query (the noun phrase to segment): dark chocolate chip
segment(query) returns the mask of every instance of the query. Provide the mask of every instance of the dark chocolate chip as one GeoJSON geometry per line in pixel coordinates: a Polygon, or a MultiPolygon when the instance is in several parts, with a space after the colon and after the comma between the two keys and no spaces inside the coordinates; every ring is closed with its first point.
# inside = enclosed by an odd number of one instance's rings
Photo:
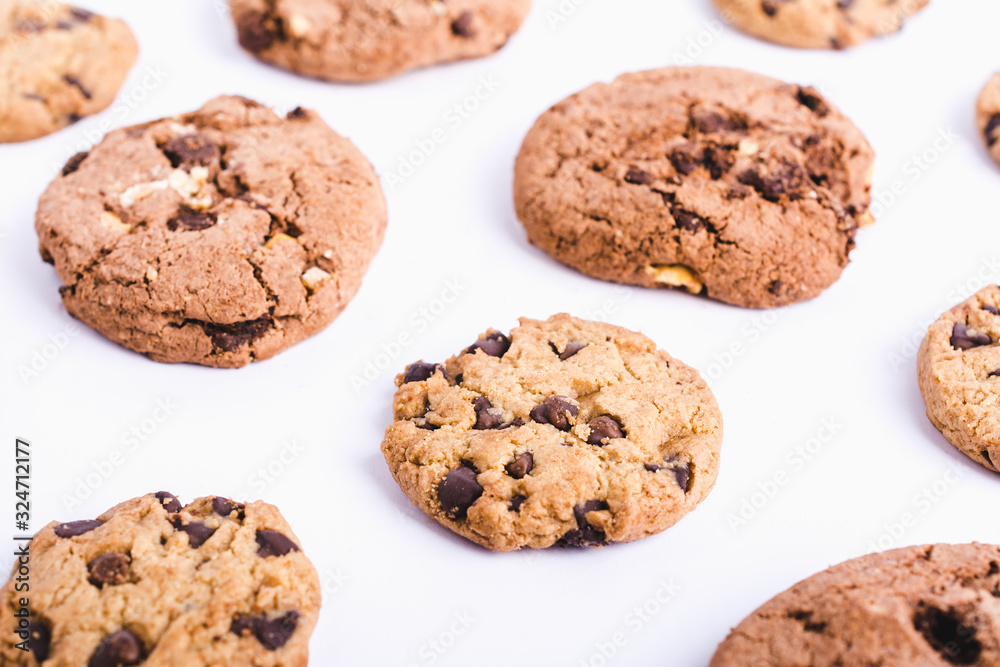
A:
{"type": "Polygon", "coordinates": [[[625,434],[619,421],[614,417],[609,414],[604,414],[590,421],[589,426],[591,431],[587,441],[589,444],[601,446],[607,445],[611,439],[624,438],[625,434]]]}
{"type": "Polygon", "coordinates": [[[702,133],[716,133],[722,131],[726,132],[737,131],[745,131],[748,127],[745,120],[735,115],[724,115],[718,112],[710,110],[697,110],[692,112],[692,119],[697,130],[702,133]]]}
{"type": "Polygon", "coordinates": [[[475,399],[473,406],[476,413],[476,421],[473,428],[477,430],[488,430],[497,428],[501,425],[502,421],[500,416],[491,412],[492,405],[488,398],[482,396],[475,399]]]}
{"type": "Polygon", "coordinates": [[[981,454],[991,467],[996,468],[989,451],[985,449],[981,451],[981,454]]]}
{"type": "Polygon", "coordinates": [[[80,80],[74,75],[67,74],[63,76],[65,82],[79,91],[84,98],[88,100],[92,98],[91,92],[83,86],[80,80]]]}
{"type": "Polygon", "coordinates": [[[578,527],[567,532],[556,544],[562,547],[578,547],[576,548],[599,546],[606,544],[605,534],[602,530],[591,525],[586,519],[586,514],[595,511],[608,510],[608,505],[605,501],[591,500],[576,506],[573,511],[578,527]]]}
{"type": "Polygon", "coordinates": [[[432,431],[440,429],[440,426],[429,422],[425,417],[422,417],[411,420],[417,428],[424,430],[432,431]]]}
{"type": "MultiPolygon", "coordinates": [[[[768,288],[768,292],[775,296],[781,296],[784,285],[780,279],[776,279],[770,283],[768,288]]],[[[784,291],[787,293],[787,290],[784,291]]]]}
{"type": "Polygon", "coordinates": [[[101,589],[105,585],[114,586],[129,582],[129,574],[130,558],[124,554],[114,553],[108,553],[97,557],[88,563],[89,582],[101,589]]]}
{"type": "Polygon", "coordinates": [[[105,637],[88,662],[88,667],[120,667],[136,665],[141,663],[143,650],[139,639],[129,631],[123,629],[105,637]]]}
{"type": "Polygon", "coordinates": [[[509,422],[500,425],[498,428],[502,430],[507,428],[514,427],[521,427],[524,423],[522,418],[516,418],[509,422]]]}
{"type": "Polygon", "coordinates": [[[89,156],[89,151],[79,152],[68,159],[61,172],[61,176],[66,176],[76,171],[84,160],[89,156]]]}
{"type": "Polygon", "coordinates": [[[59,30],[70,30],[74,28],[76,24],[69,21],[61,20],[56,22],[56,28],[59,30]]]}
{"type": "Polygon", "coordinates": [[[218,222],[214,215],[206,213],[200,213],[188,210],[179,212],[178,214],[167,221],[167,226],[170,231],[201,231],[212,227],[218,222]]]}
{"type": "Polygon", "coordinates": [[[168,513],[176,513],[180,511],[182,507],[182,505],[177,497],[170,493],[165,491],[161,491],[154,494],[154,496],[168,513]]]}
{"type": "Polygon", "coordinates": [[[537,422],[550,424],[563,431],[568,431],[575,422],[570,420],[578,415],[579,409],[569,398],[561,396],[550,396],[530,412],[530,418],[537,422]]]}
{"type": "Polygon", "coordinates": [[[473,12],[466,10],[461,13],[458,18],[453,21],[451,25],[451,29],[454,35],[465,38],[472,38],[476,33],[473,27],[474,17],[473,12]]]}
{"type": "Polygon", "coordinates": [[[988,146],[991,147],[995,145],[1000,138],[1000,132],[996,132],[1000,127],[1000,112],[991,116],[986,125],[984,131],[985,136],[988,146]]]}
{"type": "Polygon", "coordinates": [[[558,358],[563,361],[565,361],[575,355],[583,349],[587,347],[588,343],[582,342],[570,341],[561,353],[558,353],[558,358]]]}
{"type": "Polygon", "coordinates": [[[482,350],[485,354],[495,357],[502,357],[508,350],[511,344],[509,339],[504,334],[498,333],[491,333],[479,340],[467,349],[467,353],[474,353],[478,350],[482,350]]]}
{"type": "Polygon", "coordinates": [[[507,465],[505,469],[510,476],[516,479],[522,479],[532,471],[533,467],[533,455],[529,452],[524,452],[516,457],[512,462],[507,465]]]}
{"type": "Polygon", "coordinates": [[[93,530],[101,526],[102,522],[95,520],[79,520],[70,522],[58,524],[55,528],[55,533],[58,537],[67,538],[84,534],[93,530]]]}
{"type": "Polygon", "coordinates": [[[87,10],[82,8],[76,7],[70,7],[70,13],[72,16],[80,21],[85,22],[90,20],[94,16],[93,12],[87,10]]]}
{"type": "Polygon", "coordinates": [[[211,337],[213,345],[218,349],[225,352],[232,351],[265,335],[272,327],[274,323],[270,316],[265,316],[258,319],[226,325],[212,324],[204,324],[204,331],[211,337]]]}
{"type": "Polygon", "coordinates": [[[1000,315],[1000,309],[994,306],[990,305],[984,305],[981,309],[994,315],[1000,315]]]}
{"type": "Polygon", "coordinates": [[[978,332],[964,324],[960,323],[956,323],[953,328],[953,332],[950,340],[951,346],[957,350],[967,350],[982,346],[992,344],[991,338],[986,334],[978,332]]]}
{"type": "Polygon", "coordinates": [[[265,615],[253,616],[245,614],[237,614],[232,621],[230,631],[238,636],[245,637],[252,634],[267,650],[275,650],[285,645],[296,629],[299,614],[295,611],[291,611],[279,617],[268,619],[265,615]]]}
{"type": "Polygon", "coordinates": [[[237,511],[239,520],[244,519],[244,513],[245,505],[238,503],[226,498],[215,496],[212,501],[213,511],[217,514],[224,517],[229,517],[233,511],[237,511]]]}
{"type": "Polygon", "coordinates": [[[172,138],[163,146],[162,151],[170,161],[172,166],[176,168],[183,166],[209,165],[220,157],[219,147],[206,136],[199,134],[191,134],[172,138]]]}
{"type": "Polygon", "coordinates": [[[697,157],[686,151],[678,149],[672,152],[669,157],[671,163],[677,172],[683,175],[688,175],[694,172],[701,165],[701,161],[697,157]]]}
{"type": "Polygon", "coordinates": [[[511,498],[509,505],[509,511],[514,512],[519,512],[522,505],[527,498],[526,496],[518,495],[511,498]]]}
{"type": "Polygon", "coordinates": [[[997,369],[989,373],[987,377],[989,378],[996,377],[1000,377],[1000,368],[997,368],[997,369]]]}
{"type": "Polygon", "coordinates": [[[483,494],[483,487],[478,483],[476,471],[467,465],[462,466],[448,473],[438,487],[438,498],[443,511],[452,519],[464,519],[468,510],[483,494]]]}
{"type": "Polygon", "coordinates": [[[216,532],[216,528],[212,528],[201,522],[194,520],[185,525],[180,517],[176,517],[171,521],[175,529],[186,533],[189,538],[189,546],[192,548],[199,548],[216,532]]]}
{"type": "Polygon", "coordinates": [[[51,632],[48,626],[36,619],[32,619],[28,623],[27,631],[29,636],[28,645],[37,663],[42,663],[48,659],[49,655],[51,639],[51,632]]]}
{"type": "Polygon", "coordinates": [[[708,146],[704,149],[703,156],[703,160],[713,180],[717,180],[727,173],[734,163],[735,159],[731,151],[715,146],[708,146]]]}
{"type": "Polygon", "coordinates": [[[838,0],[837,7],[842,10],[846,10],[850,8],[854,4],[854,0],[838,0]]]}
{"type": "Polygon", "coordinates": [[[279,36],[280,32],[273,21],[267,13],[253,11],[242,15],[238,21],[238,32],[239,42],[244,48],[253,53],[258,53],[270,47],[279,36]]]}
{"type": "Polygon", "coordinates": [[[260,617],[239,613],[232,619],[230,630],[233,634],[240,636],[247,636],[255,633],[254,631],[257,625],[260,621],[260,617]]]}
{"type": "Polygon", "coordinates": [[[761,5],[762,11],[769,17],[774,17],[776,14],[780,5],[790,0],[762,0],[761,5]]]}
{"type": "Polygon", "coordinates": [[[287,113],[286,118],[290,120],[299,119],[303,119],[308,117],[308,113],[303,107],[299,106],[287,113]]]}
{"type": "Polygon", "coordinates": [[[676,455],[672,455],[665,458],[663,464],[645,464],[645,470],[656,473],[656,472],[665,471],[673,475],[675,481],[680,488],[686,493],[688,492],[691,475],[691,464],[680,461],[676,455]]]}
{"type": "Polygon", "coordinates": [[[790,167],[772,174],[766,175],[756,170],[751,169],[741,174],[738,178],[739,182],[753,188],[765,199],[772,202],[777,202],[781,200],[782,196],[787,195],[793,190],[794,174],[790,167]]]}
{"type": "Polygon", "coordinates": [[[289,538],[280,532],[268,529],[258,529],[256,535],[256,541],[258,545],[257,555],[263,558],[275,556],[284,556],[293,551],[300,551],[300,548],[289,538]]]}
{"type": "Polygon", "coordinates": [[[420,362],[411,364],[407,367],[404,376],[404,384],[414,382],[425,381],[431,378],[436,372],[440,372],[445,379],[447,379],[447,373],[444,367],[440,364],[435,364],[420,362]]]}
{"type": "Polygon", "coordinates": [[[456,385],[462,385],[464,378],[464,374],[460,373],[456,375],[455,380],[456,385]]]}
{"type": "Polygon", "coordinates": [[[654,182],[655,179],[653,175],[641,170],[633,169],[629,169],[624,177],[624,180],[629,183],[637,185],[648,185],[654,182]]]}
{"type": "Polygon", "coordinates": [[[797,101],[820,117],[824,117],[829,114],[830,108],[820,93],[814,87],[798,87],[796,94],[797,101]]]}
{"type": "Polygon", "coordinates": [[[676,204],[670,204],[671,215],[673,218],[677,227],[693,233],[698,231],[704,227],[704,221],[698,216],[690,212],[685,210],[676,204]]]}
{"type": "Polygon", "coordinates": [[[974,665],[979,664],[984,645],[976,638],[977,630],[974,618],[967,621],[957,609],[942,609],[921,603],[913,618],[914,627],[923,637],[930,647],[934,649],[947,663],[955,665],[974,665]]]}

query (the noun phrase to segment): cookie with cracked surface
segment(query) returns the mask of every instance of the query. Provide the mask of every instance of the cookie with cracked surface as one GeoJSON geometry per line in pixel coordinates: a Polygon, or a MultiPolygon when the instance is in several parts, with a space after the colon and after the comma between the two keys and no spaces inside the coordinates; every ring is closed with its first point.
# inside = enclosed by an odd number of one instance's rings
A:
{"type": "Polygon", "coordinates": [[[898,32],[906,20],[926,6],[930,0],[713,0],[725,19],[746,33],[765,40],[792,47],[820,49],[841,49],[854,46],[871,38],[898,32]]]}
{"type": "Polygon", "coordinates": [[[237,367],[272,355],[325,328],[352,299],[382,238],[386,222],[385,203],[377,177],[368,161],[348,140],[334,133],[315,112],[297,109],[282,118],[257,103],[242,98],[219,97],[193,113],[112,132],[88,154],[75,155],[41,197],[35,223],[44,260],[52,262],[65,285],[61,291],[66,310],[112,340],[159,361],[237,367]]]}
{"type": "MultiPolygon", "coordinates": [[[[161,491],[123,502],[95,519],[50,524],[36,534],[29,545],[31,560],[31,617],[21,627],[30,650],[20,651],[7,640],[0,648],[0,664],[30,667],[43,664],[76,667],[168,666],[303,667],[308,663],[308,640],[316,624],[320,603],[319,577],[276,507],[259,501],[244,505],[221,497],[205,497],[183,506],[174,495],[161,491]]],[[[19,627],[14,613],[18,609],[17,566],[3,589],[0,622],[11,628],[19,627]]]]}
{"type": "Polygon", "coordinates": [[[978,99],[976,111],[977,124],[989,151],[996,162],[1000,165],[1000,71],[992,76],[983,89],[978,99]]]}
{"type": "Polygon", "coordinates": [[[974,543],[959,545],[942,544],[908,547],[864,556],[837,565],[802,581],[764,604],[736,627],[718,649],[709,667],[831,667],[845,665],[879,665],[883,667],[948,667],[952,665],[1000,665],[1000,546],[974,543]]]}
{"type": "Polygon", "coordinates": [[[113,100],[137,56],[138,48],[133,34],[123,21],[103,17],[84,9],[60,3],[17,0],[0,0],[0,72],[4,73],[0,83],[0,142],[19,142],[44,136],[106,108],[113,100]]]}
{"type": "Polygon", "coordinates": [[[241,46],[261,60],[304,75],[333,81],[364,82],[387,78],[415,68],[490,55],[501,48],[518,29],[530,9],[530,0],[320,0],[229,0],[241,46]]]}
{"type": "Polygon", "coordinates": [[[600,279],[642,286],[678,288],[740,306],[763,308],[782,306],[815,297],[838,279],[849,260],[857,228],[872,221],[869,210],[873,152],[861,132],[817,91],[740,70],[703,67],[677,67],[623,75],[610,84],[597,84],[564,100],[541,116],[525,139],[516,162],[514,191],[516,210],[531,243],[570,267],[600,279]]]}
{"type": "Polygon", "coordinates": [[[412,502],[440,524],[478,544],[497,551],[558,546],[588,547],[640,539],[665,530],[698,505],[712,489],[717,475],[723,424],[716,400],[697,372],[659,349],[649,338],[616,326],[586,321],[562,314],[541,322],[525,318],[508,336],[492,330],[443,364],[413,363],[398,378],[393,407],[395,422],[387,430],[381,448],[393,476],[412,502]]]}
{"type": "Polygon", "coordinates": [[[993,471],[1000,469],[1000,287],[994,285],[984,288],[967,300],[943,314],[929,329],[918,353],[917,367],[919,384],[927,409],[928,418],[955,447],[972,459],[993,471]]]}

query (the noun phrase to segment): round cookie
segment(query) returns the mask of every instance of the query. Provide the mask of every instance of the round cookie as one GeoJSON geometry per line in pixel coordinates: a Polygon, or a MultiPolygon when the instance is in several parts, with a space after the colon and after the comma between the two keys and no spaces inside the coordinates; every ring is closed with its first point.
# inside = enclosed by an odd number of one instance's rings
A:
{"type": "Polygon", "coordinates": [[[858,226],[868,224],[873,152],[860,131],[816,91],[740,70],[703,67],[677,67],[622,75],[611,84],[597,84],[560,102],[540,117],[526,137],[516,162],[514,190],[516,209],[531,242],[556,259],[584,273],[605,280],[650,287],[675,287],[740,306],[763,308],[781,306],[815,297],[838,279],[849,258],[858,226]]]}
{"type": "Polygon", "coordinates": [[[928,418],[954,446],[975,461],[994,471],[1000,466],[1000,287],[993,285],[983,289],[967,300],[943,314],[929,329],[919,351],[917,364],[919,385],[926,404],[928,418]]]}
{"type": "Polygon", "coordinates": [[[764,604],[738,625],[719,647],[709,667],[830,667],[852,665],[878,665],[882,667],[947,667],[955,665],[1000,665],[1000,546],[975,544],[914,546],[869,555],[842,563],[802,581],[764,604]]]}
{"type": "Polygon", "coordinates": [[[245,98],[219,97],[193,113],[112,132],[88,154],[75,155],[41,197],[35,223],[44,260],[52,262],[65,285],[61,291],[66,310],[112,340],[159,361],[235,367],[269,357],[319,331],[335,319],[359,288],[366,269],[381,242],[386,222],[385,203],[377,177],[367,160],[349,141],[333,132],[316,113],[297,108],[282,119],[266,108],[245,98]]]}
{"type": "Polygon", "coordinates": [[[241,45],[262,60],[304,75],[333,81],[362,82],[387,78],[411,69],[442,63],[486,56],[500,49],[520,26],[530,8],[530,0],[401,0],[229,0],[241,45]]]}
{"type": "MultiPolygon", "coordinates": [[[[308,641],[317,620],[320,603],[319,577],[277,508],[259,501],[244,505],[219,497],[203,497],[183,507],[175,496],[161,491],[123,502],[95,519],[48,524],[30,542],[30,618],[19,626],[24,635],[0,645],[0,664],[117,667],[125,665],[165,666],[304,667],[308,664],[308,641]],[[12,644],[28,639],[30,651],[24,652],[12,644]]],[[[23,593],[16,590],[17,565],[3,590],[0,621],[12,633],[19,625],[18,611],[23,593]]]]}
{"type": "Polygon", "coordinates": [[[137,55],[138,49],[135,38],[126,24],[119,19],[109,19],[86,10],[61,3],[18,0],[0,0],[0,96],[0,142],[17,142],[44,136],[106,108],[114,99],[137,55]]]}
{"type": "Polygon", "coordinates": [[[870,38],[898,32],[908,18],[926,6],[930,0],[713,0],[727,21],[746,33],[772,42],[793,47],[841,49],[856,45],[870,38]]]}
{"type": "Polygon", "coordinates": [[[393,403],[395,423],[388,428],[381,448],[391,472],[407,496],[428,515],[447,528],[491,550],[508,551],[520,548],[589,547],[635,540],[661,532],[678,521],[708,495],[716,480],[722,436],[722,419],[715,398],[697,372],[663,352],[647,337],[615,326],[585,321],[561,314],[544,321],[525,319],[508,336],[492,330],[445,364],[412,363],[396,380],[398,388],[393,403]]]}
{"type": "Polygon", "coordinates": [[[1000,164],[1000,71],[992,76],[983,89],[977,103],[976,114],[977,124],[992,157],[1000,164]]]}

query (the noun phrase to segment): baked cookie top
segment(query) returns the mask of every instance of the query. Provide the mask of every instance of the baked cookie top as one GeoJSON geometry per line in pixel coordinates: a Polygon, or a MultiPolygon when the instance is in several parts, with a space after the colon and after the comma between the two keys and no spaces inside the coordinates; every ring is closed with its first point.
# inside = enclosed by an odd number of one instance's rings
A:
{"type": "Polygon", "coordinates": [[[710,667],[793,666],[832,667],[844,665],[880,665],[884,667],[948,667],[954,665],[1000,665],[1000,546],[983,544],[935,545],[904,548],[865,556],[835,566],[801,582],[767,602],[738,625],[718,648],[710,667]]]}
{"type": "Polygon", "coordinates": [[[62,295],[68,311],[113,340],[159,361],[234,367],[268,357],[322,329],[338,315],[359,288],[364,272],[381,242],[386,222],[385,202],[373,168],[351,142],[332,131],[315,112],[297,108],[282,119],[269,109],[241,97],[218,97],[196,112],[112,132],[88,154],[75,155],[41,197],[35,223],[43,257],[53,263],[64,284],[62,295]]]}
{"type": "Polygon", "coordinates": [[[623,75],[610,84],[597,84],[555,105],[538,119],[523,143],[515,168],[515,204],[530,241],[563,263],[600,279],[652,287],[675,287],[741,306],[776,307],[815,297],[839,277],[848,260],[858,226],[871,222],[869,209],[873,151],[859,130],[816,90],[740,70],[705,67],[676,67],[623,75]]]}
{"type": "Polygon", "coordinates": [[[968,456],[991,470],[997,470],[1000,465],[1000,287],[992,284],[945,313],[931,326],[918,354],[918,379],[927,408],[928,417],[950,442],[968,456]]]}
{"type": "Polygon", "coordinates": [[[497,551],[558,546],[586,547],[634,540],[663,531],[689,512],[709,493],[717,476],[723,424],[716,400],[697,372],[665,353],[645,336],[612,325],[585,321],[563,314],[542,322],[525,318],[508,336],[492,330],[443,364],[413,363],[398,377],[393,409],[395,422],[387,430],[381,447],[392,474],[408,497],[438,523],[481,545],[497,551]]]}
{"type": "MultiPolygon", "coordinates": [[[[6,640],[0,648],[2,664],[113,667],[126,665],[161,666],[304,667],[308,661],[308,641],[317,619],[320,601],[319,578],[278,509],[260,501],[243,505],[220,497],[205,497],[183,506],[172,494],[161,492],[123,502],[95,519],[49,524],[30,541],[30,652],[23,653],[6,640]]],[[[15,590],[17,566],[3,590],[0,623],[16,629],[20,593],[15,590]]]]}
{"type": "Polygon", "coordinates": [[[726,20],[747,33],[769,41],[793,47],[841,49],[856,45],[870,38],[897,32],[908,18],[927,5],[928,0],[714,0],[726,20]]]}
{"type": "Polygon", "coordinates": [[[137,41],[125,23],[117,19],[109,19],[84,9],[60,3],[17,0],[0,0],[0,142],[15,142],[41,137],[105,108],[112,102],[138,53],[137,41]]]}
{"type": "Polygon", "coordinates": [[[984,87],[978,99],[976,110],[976,116],[977,124],[989,151],[993,158],[1000,164],[1000,71],[992,76],[984,87]]]}
{"type": "Polygon", "coordinates": [[[229,0],[241,45],[263,61],[309,76],[336,81],[361,82],[386,78],[414,68],[489,55],[500,49],[520,26],[530,8],[530,0],[340,0],[229,0]]]}

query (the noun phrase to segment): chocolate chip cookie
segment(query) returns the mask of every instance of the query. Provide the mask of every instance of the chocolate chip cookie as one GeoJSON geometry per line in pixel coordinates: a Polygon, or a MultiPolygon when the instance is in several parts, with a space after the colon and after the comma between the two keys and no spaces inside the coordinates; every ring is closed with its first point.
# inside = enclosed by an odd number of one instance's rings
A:
{"type": "Polygon", "coordinates": [[[761,667],[876,665],[883,667],[948,667],[952,665],[1000,665],[1000,546],[975,544],[915,546],[873,554],[842,563],[801,582],[767,602],[737,626],[718,649],[709,667],[761,667]]]}
{"type": "Polygon", "coordinates": [[[339,314],[357,291],[368,264],[381,243],[386,221],[385,201],[373,168],[351,142],[332,131],[316,113],[298,108],[283,117],[245,98],[219,97],[193,113],[112,132],[88,154],[75,155],[41,197],[35,222],[43,258],[53,264],[64,284],[61,295],[68,311],[112,340],[159,361],[235,367],[266,358],[323,329],[339,314]]]}
{"type": "Polygon", "coordinates": [[[395,422],[388,428],[381,448],[394,478],[414,504],[443,526],[489,549],[503,552],[520,548],[587,547],[635,540],[664,531],[697,506],[711,490],[717,476],[723,424],[716,400],[697,372],[657,348],[649,338],[618,327],[560,315],[543,321],[525,319],[508,335],[492,330],[443,364],[417,362],[398,376],[393,407],[395,422]]]}
{"type": "Polygon", "coordinates": [[[0,108],[0,142],[16,142],[41,137],[104,109],[112,102],[137,56],[138,48],[133,34],[123,21],[103,17],[84,9],[55,2],[41,2],[21,0],[1,0],[0,5],[0,108]]]}
{"type": "Polygon", "coordinates": [[[623,75],[611,84],[598,84],[568,98],[542,115],[524,141],[515,168],[515,204],[530,241],[564,264],[600,279],[643,286],[678,288],[737,305],[760,308],[781,306],[815,297],[838,279],[849,258],[858,227],[871,222],[869,207],[873,152],[860,131],[816,90],[738,70],[703,67],[680,67],[623,75]]]}
{"type": "Polygon", "coordinates": [[[995,472],[1000,464],[1000,287],[993,285],[983,289],[969,299],[943,314],[929,329],[918,353],[918,380],[927,408],[928,418],[955,447],[974,460],[995,472]]]}
{"type": "Polygon", "coordinates": [[[992,76],[983,89],[978,100],[976,111],[977,124],[992,157],[1000,164],[1000,72],[992,76]]]}
{"type": "Polygon", "coordinates": [[[10,634],[16,627],[30,650],[19,650],[9,638],[0,645],[0,664],[31,666],[44,664],[77,667],[165,666],[304,667],[308,661],[308,641],[317,620],[320,603],[319,578],[284,519],[275,507],[259,501],[243,505],[221,497],[204,497],[184,506],[171,493],[159,492],[123,502],[95,519],[49,524],[30,541],[30,617],[15,617],[23,592],[16,588],[17,567],[4,588],[0,621],[10,634]]]}
{"type": "Polygon", "coordinates": [[[898,32],[908,18],[926,6],[930,0],[713,0],[726,19],[740,29],[754,36],[776,43],[800,48],[841,49],[856,45],[870,38],[898,32]]]}
{"type": "Polygon", "coordinates": [[[241,46],[262,60],[300,74],[334,81],[361,82],[387,78],[414,68],[489,55],[501,48],[522,23],[530,7],[530,0],[357,0],[229,0],[241,46]]]}

